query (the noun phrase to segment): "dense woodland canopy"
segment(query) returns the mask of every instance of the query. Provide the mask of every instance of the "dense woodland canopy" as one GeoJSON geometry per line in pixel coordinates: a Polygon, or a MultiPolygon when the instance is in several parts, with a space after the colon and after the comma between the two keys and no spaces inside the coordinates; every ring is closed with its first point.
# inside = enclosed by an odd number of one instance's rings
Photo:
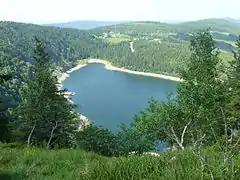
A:
{"type": "Polygon", "coordinates": [[[100,49],[106,45],[96,38],[95,38],[93,34],[89,34],[88,32],[71,29],[67,29],[51,27],[47,27],[30,24],[19,23],[11,22],[0,22],[0,38],[1,42],[0,47],[0,51],[11,55],[27,62],[31,61],[31,58],[33,55],[32,47],[34,46],[34,38],[35,36],[44,41],[46,46],[46,50],[52,59],[51,58],[51,63],[54,63],[60,67],[71,67],[76,60],[87,58],[96,55],[100,49]]]}
{"type": "MultiPolygon", "coordinates": [[[[223,43],[232,44],[235,50],[231,58],[230,52],[222,52],[223,49],[219,48],[212,31],[208,30],[193,32],[188,34],[191,38],[182,40],[176,37],[176,29],[172,33],[162,34],[145,31],[129,32],[127,29],[125,34],[114,34],[107,32],[103,34],[99,30],[87,31],[49,27],[44,27],[31,24],[8,22],[0,22],[0,79],[1,84],[0,97],[0,142],[15,143],[15,146],[20,147],[68,148],[82,149],[107,156],[127,156],[132,152],[139,154],[155,149],[159,142],[166,142],[169,150],[178,150],[174,155],[170,153],[165,156],[156,164],[168,164],[167,169],[164,169],[165,177],[170,177],[169,173],[173,166],[177,177],[189,177],[182,164],[190,157],[192,166],[199,171],[194,172],[188,166],[188,170],[198,179],[226,179],[231,176],[231,179],[236,179],[240,176],[239,151],[240,143],[239,130],[239,85],[240,37],[234,45],[233,41],[236,35],[226,35],[226,31],[234,27],[223,23],[218,26],[222,27],[213,29],[218,33],[233,39],[221,39],[223,43]],[[108,60],[116,65],[130,69],[179,75],[184,81],[178,85],[176,97],[169,96],[168,100],[164,102],[158,102],[153,99],[149,101],[149,107],[142,111],[140,115],[135,117],[132,124],[128,127],[123,125],[118,133],[114,133],[109,130],[98,127],[92,124],[77,131],[79,123],[78,115],[75,111],[75,105],[71,104],[64,96],[65,90],[59,90],[56,86],[57,82],[56,71],[62,72],[74,66],[77,60],[87,58],[102,58],[108,60]],[[130,48],[130,42],[133,42],[134,53],[130,48]],[[209,159],[218,159],[218,161],[209,161],[209,159]],[[172,160],[176,164],[171,164],[172,160]]],[[[15,166],[7,155],[3,162],[4,167],[0,169],[7,170],[15,166]]],[[[156,177],[161,176],[147,170],[147,174],[139,179],[156,177]]],[[[159,23],[149,22],[140,22],[142,28],[145,23],[145,29],[149,30],[146,24],[155,27],[159,23]]],[[[130,166],[129,162],[119,158],[118,164],[125,163],[123,169],[130,166]]],[[[89,169],[91,178],[96,179],[96,173],[89,169]]],[[[101,174],[102,177],[110,178],[110,174],[101,174]]],[[[159,24],[159,30],[166,28],[163,24],[159,24]]],[[[237,33],[238,29],[232,29],[229,33],[237,33]]],[[[110,171],[117,172],[116,165],[110,171]]],[[[101,166],[102,159],[98,168],[107,169],[101,166]]],[[[29,178],[25,173],[22,177],[29,178]]],[[[189,25],[189,32],[193,27],[189,25]]],[[[150,166],[160,172],[156,167],[150,166]]]]}

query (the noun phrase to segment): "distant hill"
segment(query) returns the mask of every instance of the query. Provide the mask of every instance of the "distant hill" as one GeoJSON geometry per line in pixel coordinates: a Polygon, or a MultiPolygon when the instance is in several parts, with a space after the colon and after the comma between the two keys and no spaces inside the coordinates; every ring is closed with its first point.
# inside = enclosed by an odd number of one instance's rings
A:
{"type": "MultiPolygon", "coordinates": [[[[218,48],[222,50],[232,52],[230,51],[235,50],[235,43],[238,38],[240,34],[240,23],[236,23],[235,21],[228,19],[205,19],[203,20],[193,21],[177,23],[173,24],[153,21],[143,21],[129,22],[116,25],[116,32],[118,33],[127,35],[136,39],[158,39],[162,41],[171,42],[178,42],[177,40],[185,41],[186,42],[190,40],[192,35],[196,32],[200,30],[209,28],[212,34],[218,48]]],[[[115,26],[104,26],[106,27],[101,27],[90,30],[95,34],[101,36],[101,34],[113,32],[115,30],[115,26]]]]}
{"type": "Polygon", "coordinates": [[[99,27],[109,26],[117,24],[125,23],[127,21],[123,22],[125,21],[92,21],[84,20],[82,21],[74,21],[63,23],[44,24],[44,26],[50,26],[66,28],[83,29],[85,30],[90,29],[98,28],[99,27]]]}
{"type": "Polygon", "coordinates": [[[203,20],[202,20],[186,22],[181,23],[175,26],[177,31],[188,32],[193,32],[197,30],[198,29],[205,29],[210,27],[212,31],[224,32],[229,33],[236,35],[239,35],[240,33],[240,24],[229,20],[227,19],[205,19],[203,20]]]}
{"type": "Polygon", "coordinates": [[[227,18],[223,18],[226,20],[231,21],[229,22],[240,24],[240,19],[227,18]]]}
{"type": "MultiPolygon", "coordinates": [[[[200,29],[205,29],[210,27],[212,31],[214,31],[224,33],[228,33],[236,35],[240,35],[240,23],[233,22],[229,20],[223,19],[205,19],[203,20],[193,21],[177,23],[178,24],[163,23],[155,21],[143,21],[129,22],[118,24],[116,27],[118,32],[123,33],[150,33],[161,32],[170,33],[168,32],[175,33],[191,33],[195,32],[200,29]]],[[[93,30],[93,31],[98,32],[96,31],[102,32],[111,31],[115,28],[114,27],[110,25],[111,26],[100,27],[93,30]]]]}

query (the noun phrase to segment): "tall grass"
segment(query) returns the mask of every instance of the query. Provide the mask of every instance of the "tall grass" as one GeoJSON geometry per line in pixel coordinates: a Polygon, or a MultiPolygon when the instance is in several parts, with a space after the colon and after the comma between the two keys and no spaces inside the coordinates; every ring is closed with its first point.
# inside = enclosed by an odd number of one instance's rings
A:
{"type": "Polygon", "coordinates": [[[148,155],[131,155],[127,157],[115,157],[109,158],[97,155],[96,154],[76,149],[75,150],[71,149],[51,150],[43,149],[11,148],[1,144],[0,149],[0,180],[10,179],[19,180],[23,179],[30,180],[58,180],[63,179],[76,180],[137,180],[179,180],[216,179],[239,179],[240,175],[240,155],[235,156],[232,161],[224,162],[221,153],[209,152],[203,152],[202,157],[204,160],[204,165],[200,160],[192,151],[188,150],[162,154],[163,155],[157,157],[148,155]]]}

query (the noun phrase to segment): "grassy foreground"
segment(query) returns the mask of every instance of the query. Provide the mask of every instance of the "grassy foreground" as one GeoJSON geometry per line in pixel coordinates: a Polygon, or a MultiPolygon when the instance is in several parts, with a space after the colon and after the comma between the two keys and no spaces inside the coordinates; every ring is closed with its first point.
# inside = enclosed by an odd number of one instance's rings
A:
{"type": "Polygon", "coordinates": [[[66,149],[56,150],[39,149],[15,148],[11,148],[6,145],[0,145],[0,180],[10,179],[14,179],[18,180],[22,179],[41,180],[49,179],[53,180],[66,179],[72,180],[76,179],[85,180],[129,180],[127,179],[135,180],[178,180],[213,179],[238,179],[240,176],[240,155],[236,156],[233,161],[224,164],[221,154],[217,153],[208,153],[202,156],[205,160],[203,165],[198,157],[193,153],[189,151],[180,151],[173,153],[167,153],[157,157],[156,156],[144,155],[140,156],[136,155],[132,155],[128,157],[118,157],[109,158],[100,156],[89,152],[85,152],[81,150],[66,149]]]}

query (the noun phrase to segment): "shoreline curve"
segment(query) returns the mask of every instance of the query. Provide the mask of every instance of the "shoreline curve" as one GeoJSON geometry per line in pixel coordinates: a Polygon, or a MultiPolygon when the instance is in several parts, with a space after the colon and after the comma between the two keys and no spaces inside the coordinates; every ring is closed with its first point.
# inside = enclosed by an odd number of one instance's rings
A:
{"type": "Polygon", "coordinates": [[[97,59],[88,59],[85,64],[79,64],[69,70],[64,73],[63,72],[59,78],[58,76],[58,82],[61,84],[63,84],[61,83],[71,75],[69,74],[80,69],[84,67],[88,66],[88,64],[95,63],[105,64],[104,68],[108,70],[114,71],[118,71],[120,72],[132,74],[146,76],[163,79],[169,80],[177,82],[181,82],[183,81],[182,79],[178,77],[161,74],[147,72],[135,71],[123,68],[116,67],[114,66],[109,62],[105,60],[97,59]]]}
{"type": "MultiPolygon", "coordinates": [[[[97,59],[87,59],[84,64],[79,64],[62,74],[57,78],[58,80],[58,87],[60,90],[63,86],[63,81],[69,77],[71,73],[80,69],[87,66],[92,63],[100,63],[105,65],[104,68],[108,70],[115,71],[132,74],[146,76],[163,79],[179,82],[180,82],[184,81],[178,77],[171,76],[160,74],[144,72],[129,70],[130,69],[119,68],[114,66],[109,62],[105,60],[97,59]]],[[[79,118],[82,122],[83,124],[80,125],[78,129],[82,129],[85,125],[89,125],[90,123],[89,119],[83,115],[81,114],[79,114],[79,118]]],[[[74,103],[68,98],[66,99],[68,99],[70,103],[74,103]]]]}
{"type": "Polygon", "coordinates": [[[87,61],[88,65],[90,63],[100,63],[105,65],[105,69],[113,71],[116,71],[132,74],[146,76],[157,78],[169,80],[177,82],[182,82],[183,80],[181,78],[167,75],[161,74],[151,73],[147,72],[135,71],[123,68],[116,67],[114,66],[109,62],[105,60],[97,59],[91,59],[87,61]]]}

